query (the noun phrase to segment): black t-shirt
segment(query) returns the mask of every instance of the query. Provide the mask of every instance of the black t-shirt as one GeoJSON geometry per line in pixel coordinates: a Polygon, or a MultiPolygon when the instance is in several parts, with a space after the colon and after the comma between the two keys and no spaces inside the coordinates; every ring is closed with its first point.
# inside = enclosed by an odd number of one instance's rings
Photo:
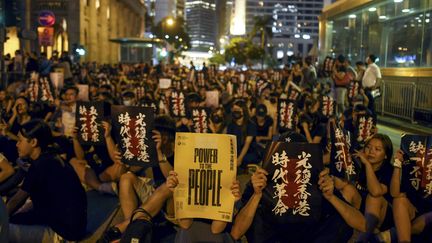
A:
{"type": "MultiPolygon", "coordinates": [[[[390,188],[390,184],[393,171],[393,166],[389,163],[384,162],[380,168],[376,171],[375,170],[375,174],[378,180],[381,184],[385,185],[389,188],[390,188]]],[[[359,177],[356,187],[362,196],[364,198],[366,197],[369,192],[367,186],[367,178],[365,168],[362,168],[359,177]]],[[[388,191],[384,197],[390,201],[391,201],[391,197],[388,189],[388,191]]]]}
{"type": "MultiPolygon", "coordinates": [[[[245,143],[246,137],[249,136],[253,136],[253,137],[257,136],[257,127],[256,123],[251,120],[248,120],[246,125],[240,126],[233,122],[227,125],[227,134],[235,135],[237,139],[237,154],[240,155],[242,149],[245,143]]],[[[251,145],[250,145],[249,149],[253,147],[254,139],[251,145]]]]}
{"type": "Polygon", "coordinates": [[[46,153],[41,155],[37,160],[31,162],[31,165],[25,178],[22,186],[22,190],[26,191],[32,199],[34,212],[38,215],[45,218],[47,225],[53,229],[57,233],[68,240],[80,240],[86,234],[87,214],[87,203],[86,194],[77,175],[73,169],[69,164],[64,162],[57,156],[46,153]]]}
{"type": "Polygon", "coordinates": [[[257,129],[256,137],[257,136],[267,136],[270,128],[273,124],[273,120],[270,116],[266,116],[265,119],[264,124],[262,126],[258,124],[257,118],[255,117],[254,117],[251,119],[255,122],[257,129]]]}

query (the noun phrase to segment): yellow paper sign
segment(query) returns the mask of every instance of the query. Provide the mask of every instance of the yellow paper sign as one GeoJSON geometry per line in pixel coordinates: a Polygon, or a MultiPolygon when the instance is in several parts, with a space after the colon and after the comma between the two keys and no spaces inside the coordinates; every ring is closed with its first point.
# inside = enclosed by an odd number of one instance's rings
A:
{"type": "Polygon", "coordinates": [[[179,183],[174,193],[175,209],[176,219],[189,218],[203,218],[231,222],[234,203],[234,197],[231,192],[231,186],[236,177],[237,152],[236,143],[236,137],[232,135],[220,134],[177,133],[176,132],[175,151],[175,170],[178,175],[179,183]]]}

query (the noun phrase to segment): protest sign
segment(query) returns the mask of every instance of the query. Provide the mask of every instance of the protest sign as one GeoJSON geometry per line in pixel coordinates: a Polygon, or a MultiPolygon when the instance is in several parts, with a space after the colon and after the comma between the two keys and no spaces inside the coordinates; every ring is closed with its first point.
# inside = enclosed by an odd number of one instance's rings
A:
{"type": "Polygon", "coordinates": [[[159,79],[159,88],[162,89],[167,89],[171,87],[171,79],[166,78],[163,78],[159,79]]]}
{"type": "Polygon", "coordinates": [[[335,121],[330,121],[329,123],[330,143],[331,145],[330,162],[331,160],[330,167],[331,174],[337,177],[342,178],[346,180],[354,183],[356,179],[359,172],[359,165],[357,165],[351,156],[351,146],[350,133],[345,130],[338,125],[335,121]]]}
{"type": "Polygon", "coordinates": [[[231,222],[233,214],[234,198],[231,191],[231,187],[236,178],[237,158],[236,137],[232,135],[220,134],[177,133],[175,144],[175,156],[174,169],[178,175],[179,183],[174,193],[175,209],[175,214],[177,219],[188,218],[203,218],[231,222]]]}
{"type": "Polygon", "coordinates": [[[431,203],[432,201],[432,135],[403,135],[401,139],[401,149],[408,161],[408,163],[403,164],[402,173],[402,180],[408,180],[409,182],[401,184],[410,185],[410,188],[405,188],[409,191],[413,191],[422,198],[428,199],[431,203]]]}
{"type": "Polygon", "coordinates": [[[321,205],[322,197],[318,185],[319,172],[323,169],[322,158],[322,150],[319,144],[315,144],[291,142],[278,142],[269,143],[263,162],[263,169],[268,172],[267,183],[261,202],[266,213],[276,223],[294,223],[315,222],[319,220],[321,212],[321,205]]]}
{"type": "Polygon", "coordinates": [[[87,84],[78,84],[76,85],[79,90],[79,91],[78,95],[77,100],[84,101],[89,101],[89,85],[87,84]]]}
{"type": "Polygon", "coordinates": [[[206,91],[206,97],[205,104],[206,102],[206,107],[213,108],[217,108],[219,105],[219,91],[215,90],[213,91],[206,91]]]}
{"type": "Polygon", "coordinates": [[[376,128],[376,120],[373,116],[366,114],[357,117],[357,121],[355,134],[356,142],[361,146],[359,147],[363,147],[366,141],[373,135],[374,135],[376,128]]]}
{"type": "Polygon", "coordinates": [[[207,110],[203,108],[192,109],[192,125],[193,123],[192,131],[196,133],[207,133],[209,129],[208,126],[209,112],[207,112],[207,110]]]}
{"type": "Polygon", "coordinates": [[[183,92],[175,91],[174,90],[171,94],[171,98],[170,107],[171,115],[176,118],[185,117],[186,117],[185,97],[183,92]]]}
{"type": "Polygon", "coordinates": [[[91,145],[99,145],[105,143],[104,134],[104,129],[102,125],[102,122],[106,116],[109,116],[110,108],[108,103],[100,102],[84,102],[78,101],[76,105],[76,126],[78,129],[78,139],[80,144],[91,145]]]}
{"type": "Polygon", "coordinates": [[[154,109],[150,107],[115,106],[112,106],[111,111],[111,116],[113,120],[113,125],[115,137],[118,142],[122,157],[122,162],[131,165],[137,165],[145,167],[157,165],[156,149],[154,141],[152,138],[154,126],[154,109]]]}
{"type": "Polygon", "coordinates": [[[334,97],[324,95],[322,96],[321,97],[321,105],[320,107],[321,113],[324,117],[329,118],[335,115],[335,102],[333,98],[334,97]]]}
{"type": "Polygon", "coordinates": [[[295,129],[297,125],[296,116],[297,108],[295,103],[289,100],[281,99],[279,99],[278,104],[278,127],[283,130],[295,130],[295,129]]]}

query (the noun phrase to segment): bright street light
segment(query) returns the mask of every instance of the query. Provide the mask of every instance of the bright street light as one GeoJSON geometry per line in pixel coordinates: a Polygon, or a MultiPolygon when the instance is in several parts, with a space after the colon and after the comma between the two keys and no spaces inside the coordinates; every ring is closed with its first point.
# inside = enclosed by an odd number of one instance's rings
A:
{"type": "Polygon", "coordinates": [[[174,24],[174,20],[172,18],[168,18],[166,22],[168,26],[172,26],[174,24]]]}

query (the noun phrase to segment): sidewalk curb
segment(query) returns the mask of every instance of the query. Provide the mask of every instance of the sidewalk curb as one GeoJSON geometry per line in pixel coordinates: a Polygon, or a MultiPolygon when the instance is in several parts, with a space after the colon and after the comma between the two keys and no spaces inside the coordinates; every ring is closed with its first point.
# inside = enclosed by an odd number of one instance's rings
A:
{"type": "Polygon", "coordinates": [[[377,120],[378,118],[378,124],[380,124],[394,128],[401,129],[413,134],[431,134],[432,136],[432,128],[418,124],[413,124],[409,121],[405,121],[397,118],[390,117],[378,115],[377,120]]]}

